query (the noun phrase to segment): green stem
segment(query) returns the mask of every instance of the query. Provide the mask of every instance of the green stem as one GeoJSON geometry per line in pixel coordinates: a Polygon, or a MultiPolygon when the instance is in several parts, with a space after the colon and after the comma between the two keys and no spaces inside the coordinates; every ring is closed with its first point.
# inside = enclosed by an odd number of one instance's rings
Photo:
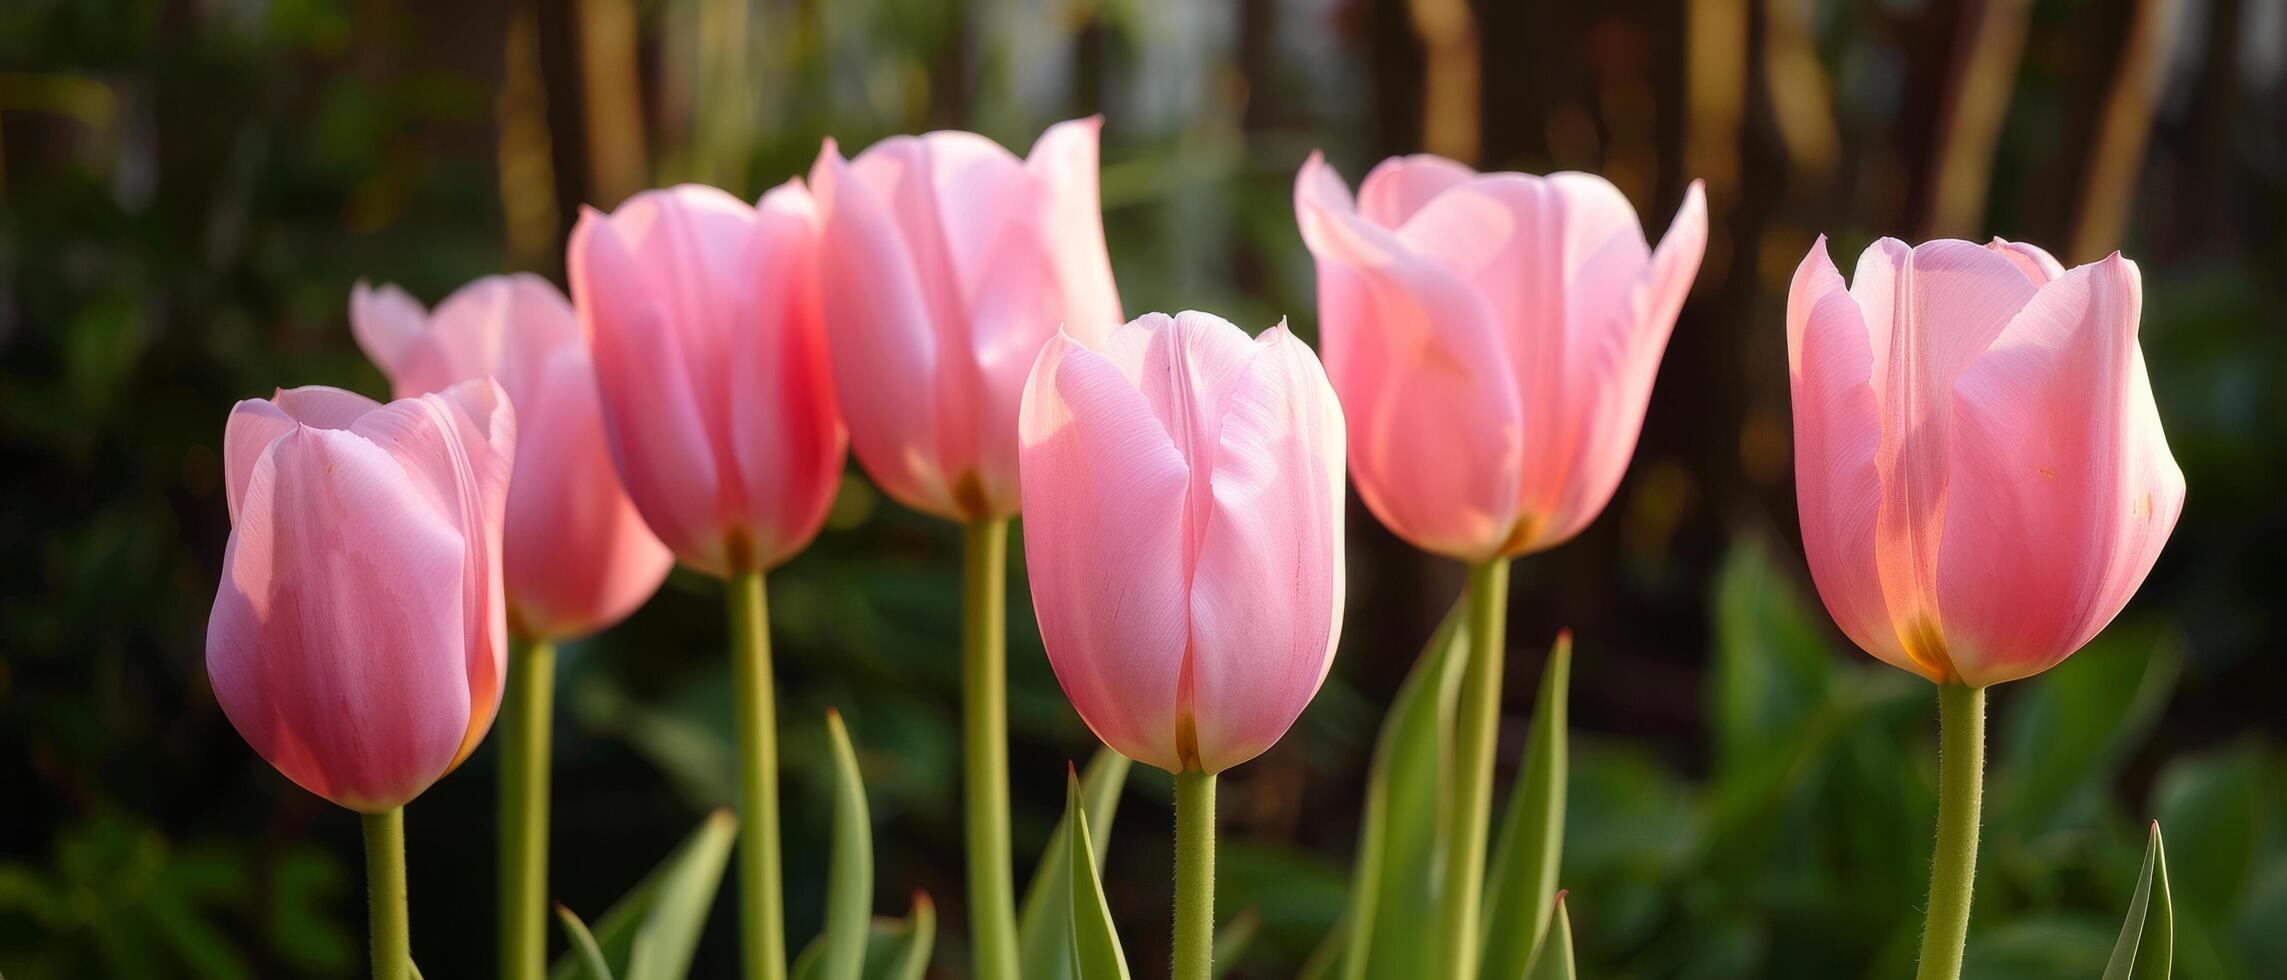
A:
{"type": "Polygon", "coordinates": [[[367,868],[372,970],[374,980],[410,980],[412,974],[404,851],[403,812],[400,806],[380,813],[362,815],[367,868]]]}
{"type": "Polygon", "coordinates": [[[982,978],[1011,978],[1017,975],[1017,937],[1014,908],[1013,866],[1010,854],[1005,686],[1007,518],[984,518],[964,525],[963,719],[967,872],[975,976],[982,978]]]}
{"type": "Polygon", "coordinates": [[[1216,776],[1197,769],[1175,774],[1176,894],[1172,980],[1208,980],[1211,976],[1214,938],[1214,886],[1216,803],[1216,776]]]}
{"type": "Polygon", "coordinates": [[[508,680],[499,719],[501,746],[500,807],[497,821],[500,891],[499,919],[501,976],[507,980],[540,980],[545,970],[550,783],[550,745],[556,648],[548,640],[533,640],[510,652],[508,680]]]}
{"type": "Polygon", "coordinates": [[[1452,805],[1446,812],[1439,921],[1438,976],[1463,980],[1477,975],[1479,923],[1501,693],[1509,560],[1496,558],[1471,567],[1468,585],[1468,656],[1459,695],[1452,805]]]}
{"type": "Polygon", "coordinates": [[[774,682],[770,658],[764,576],[758,569],[733,573],[725,585],[733,648],[737,733],[740,757],[740,823],[739,870],[741,889],[740,920],[747,980],[784,980],[786,966],[779,836],[778,770],[775,728],[774,682]]]}
{"type": "Polygon", "coordinates": [[[1984,758],[1985,690],[1954,682],[1939,685],[1940,743],[1940,782],[1936,848],[1917,978],[1921,980],[1953,980],[1961,976],[1972,899],[1980,818],[1984,758]]]}

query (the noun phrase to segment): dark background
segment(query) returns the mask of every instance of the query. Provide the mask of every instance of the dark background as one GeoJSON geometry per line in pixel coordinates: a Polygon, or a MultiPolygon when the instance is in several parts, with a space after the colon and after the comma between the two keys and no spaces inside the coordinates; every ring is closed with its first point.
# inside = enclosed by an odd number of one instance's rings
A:
{"type": "MultiPolygon", "coordinates": [[[[1719,0],[1700,2],[745,0],[8,0],[0,6],[0,963],[9,977],[354,976],[362,969],[362,890],[354,819],[285,782],[248,751],[217,709],[202,670],[204,625],[227,532],[217,447],[232,401],[313,382],[385,392],[349,339],[345,300],[356,278],[399,282],[430,303],[475,275],[528,268],[556,278],[575,207],[682,179],[754,194],[807,168],[828,133],[852,151],[888,133],[969,127],[1022,151],[1054,119],[1105,113],[1103,195],[1111,255],[1128,312],[1207,308],[1255,330],[1286,316],[1314,337],[1313,275],[1290,214],[1293,172],[1318,147],[1354,182],[1383,155],[1429,149],[1491,168],[1601,171],[1634,200],[1656,240],[1693,177],[1707,180],[1713,233],[1694,294],[1674,332],[1632,468],[1609,509],[1578,541],[1516,564],[1503,787],[1547,644],[1561,626],[1577,634],[1571,827],[1564,878],[1591,977],[1897,976],[1908,970],[1927,868],[1935,734],[1928,686],[1850,650],[1809,595],[1793,514],[1782,316],[1786,278],[1820,232],[1843,266],[1876,235],[2024,238],[2078,263],[2120,248],[2144,268],[2144,351],[2190,501],[2160,564],[2118,624],[2059,671],[1997,692],[1987,832],[1969,972],[1978,977],[2092,977],[2102,970],[2150,816],[2168,826],[2185,978],[2287,977],[2287,675],[2276,617],[2287,534],[2287,4],[2277,0],[1719,0]]],[[[873,797],[881,912],[925,887],[947,913],[938,971],[964,975],[957,782],[957,533],[880,498],[853,467],[826,533],[771,581],[785,737],[792,940],[815,932],[826,834],[822,711],[848,715],[873,797]]],[[[719,588],[682,571],[626,625],[566,652],[558,708],[554,890],[591,920],[733,790],[719,588]]],[[[1339,912],[1366,757],[1383,706],[1462,581],[1459,566],[1412,552],[1353,506],[1349,626],[1327,690],[1284,743],[1223,780],[1221,911],[1260,916],[1240,974],[1290,976],[1339,912]]],[[[437,980],[491,971],[493,754],[485,749],[408,814],[416,955],[437,980]]],[[[1020,581],[1012,589],[1011,713],[1020,875],[1060,811],[1064,763],[1094,749],[1040,657],[1020,581]]],[[[1166,969],[1168,782],[1138,766],[1108,862],[1106,885],[1140,976],[1166,969]]],[[[736,957],[727,884],[694,975],[730,976],[736,957]]]]}

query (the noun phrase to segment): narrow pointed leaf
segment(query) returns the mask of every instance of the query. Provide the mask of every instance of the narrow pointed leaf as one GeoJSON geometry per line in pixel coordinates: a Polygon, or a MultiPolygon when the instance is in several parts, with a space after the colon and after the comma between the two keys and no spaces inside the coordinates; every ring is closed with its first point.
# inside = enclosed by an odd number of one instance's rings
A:
{"type": "MultiPolygon", "coordinates": [[[[1019,953],[1020,975],[1027,980],[1072,980],[1070,945],[1070,868],[1067,842],[1069,818],[1061,818],[1052,832],[1020,906],[1019,953]]],[[[1082,772],[1082,800],[1084,810],[1092,815],[1093,855],[1101,863],[1107,848],[1131,761],[1107,747],[1100,748],[1082,772]]]]}
{"type": "Polygon", "coordinates": [[[1451,722],[1464,660],[1456,653],[1467,645],[1463,609],[1457,602],[1428,643],[1396,695],[1379,735],[1369,770],[1357,861],[1353,871],[1339,976],[1347,980],[1371,977],[1424,976],[1432,970],[1434,917],[1437,900],[1440,812],[1449,789],[1451,722]]]}
{"type": "Polygon", "coordinates": [[[1560,892],[1554,897],[1552,913],[1544,920],[1544,939],[1532,955],[1530,965],[1522,975],[1525,980],[1575,980],[1576,970],[1572,932],[1564,900],[1564,893],[1560,892]]]}
{"type": "Polygon", "coordinates": [[[2160,826],[2156,821],[2151,824],[2145,857],[2123,926],[2102,980],[2168,980],[2172,971],[2174,936],[2173,904],[2168,881],[2165,853],[2160,826]]]}
{"type": "Polygon", "coordinates": [[[1539,912],[1554,903],[1563,842],[1568,760],[1567,708],[1572,645],[1569,631],[1558,636],[1543,673],[1523,764],[1503,819],[1489,874],[1482,932],[1483,978],[1510,978],[1520,976],[1542,940],[1548,920],[1539,912]]]}
{"type": "MultiPolygon", "coordinates": [[[[593,934],[607,964],[624,980],[675,980],[685,976],[736,836],[736,822],[729,810],[717,810],[710,816],[650,874],[619,900],[598,920],[593,934]]],[[[561,957],[551,968],[551,980],[575,980],[584,974],[574,956],[561,957]]]]}
{"type": "Polygon", "coordinates": [[[1129,971],[1102,891],[1086,813],[1082,806],[1078,778],[1068,773],[1067,824],[1075,830],[1067,839],[1067,859],[1070,867],[1071,925],[1069,948],[1076,980],[1129,980],[1129,971]]]}
{"type": "Polygon", "coordinates": [[[827,717],[835,779],[832,837],[830,847],[830,874],[825,905],[824,943],[819,974],[820,980],[858,980],[863,973],[872,918],[873,864],[870,817],[862,779],[848,732],[838,712],[829,711],[827,717]]]}
{"type": "Polygon", "coordinates": [[[555,911],[570,947],[569,957],[576,966],[578,980],[614,980],[613,975],[593,934],[579,917],[561,904],[556,904],[555,911]]]}
{"type": "MultiPolygon", "coordinates": [[[[906,919],[873,918],[867,933],[863,980],[924,980],[935,938],[935,908],[926,892],[916,891],[912,911],[906,919]]],[[[796,959],[789,973],[790,980],[821,980],[828,936],[821,934],[812,941],[796,959]]]]}
{"type": "Polygon", "coordinates": [[[1258,909],[1248,907],[1216,931],[1211,952],[1212,975],[1219,978],[1228,973],[1243,955],[1260,929],[1262,917],[1258,909]]]}

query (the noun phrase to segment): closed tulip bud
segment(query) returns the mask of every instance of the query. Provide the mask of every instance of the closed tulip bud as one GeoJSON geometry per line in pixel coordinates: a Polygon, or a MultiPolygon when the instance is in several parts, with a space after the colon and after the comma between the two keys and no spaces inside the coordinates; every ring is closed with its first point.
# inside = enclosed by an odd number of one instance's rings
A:
{"type": "Polygon", "coordinates": [[[1260,754],[1284,733],[1318,689],[1330,665],[1341,621],[1344,592],[1342,411],[1315,356],[1281,324],[1255,340],[1216,316],[1188,312],[1175,317],[1149,314],[1113,332],[1101,353],[1061,334],[1044,348],[1025,388],[1020,425],[1021,480],[1027,557],[1037,618],[1052,666],[1072,703],[1099,737],[1123,754],[1173,772],[1218,772],[1260,754]]]}
{"type": "Polygon", "coordinates": [[[1650,249],[1631,204],[1606,180],[1590,174],[1484,174],[1431,155],[1390,159],[1368,174],[1354,202],[1340,176],[1314,153],[1297,176],[1297,221],[1316,261],[1324,361],[1350,420],[1349,459],[1361,498],[1383,524],[1419,548],[1473,562],[1553,548],[1580,532],[1607,504],[1633,452],[1660,358],[1697,270],[1707,235],[1704,196],[1695,181],[1658,249],[1650,249]]]}
{"type": "Polygon", "coordinates": [[[829,138],[810,176],[823,218],[820,275],[836,380],[860,463],[888,494],[916,510],[959,520],[1012,516],[1018,509],[1016,422],[1020,393],[1038,352],[1061,328],[1084,343],[1097,343],[1123,320],[1106,251],[1098,195],[1098,118],[1051,126],[1023,161],[981,135],[952,131],[884,140],[847,161],[829,138]]]}
{"type": "Polygon", "coordinates": [[[1791,287],[1787,316],[1798,500],[1805,547],[1818,592],[1842,629],[1866,652],[1933,681],[1981,687],[2039,673],[2080,648],[2117,614],[2153,565],[2182,508],[2186,485],[2165,441],[2137,338],[2142,293],[2137,266],[2117,255],[2067,271],[2042,250],[2021,243],[1937,241],[1914,247],[1886,238],[1867,248],[1848,287],[1828,256],[1823,237],[1800,265],[1791,287]]]}
{"type": "Polygon", "coordinates": [[[651,532],[630,502],[610,459],[589,353],[569,303],[553,285],[535,275],[479,278],[448,297],[431,314],[395,286],[356,286],[351,303],[352,328],[365,353],[389,376],[397,398],[443,390],[464,380],[494,376],[518,412],[519,448],[506,504],[504,581],[510,626],[518,635],[552,639],[583,635],[616,623],[653,595],[672,563],[672,556],[651,532]]]}
{"type": "Polygon", "coordinates": [[[570,239],[568,261],[575,309],[592,347],[608,442],[628,495],[653,531],[685,563],[715,576],[774,567],[805,547],[817,533],[838,487],[847,438],[834,399],[816,292],[817,215],[809,193],[792,180],[751,206],[715,188],[691,185],[638,193],[609,214],[585,209],[570,239]]]}
{"type": "Polygon", "coordinates": [[[482,379],[383,406],[338,388],[300,388],[235,406],[225,432],[226,493],[233,524],[207,638],[207,668],[217,700],[238,731],[264,758],[295,783],[344,807],[374,814],[401,806],[467,757],[489,728],[499,702],[506,638],[500,573],[503,512],[516,439],[510,403],[495,383],[482,379]]]}

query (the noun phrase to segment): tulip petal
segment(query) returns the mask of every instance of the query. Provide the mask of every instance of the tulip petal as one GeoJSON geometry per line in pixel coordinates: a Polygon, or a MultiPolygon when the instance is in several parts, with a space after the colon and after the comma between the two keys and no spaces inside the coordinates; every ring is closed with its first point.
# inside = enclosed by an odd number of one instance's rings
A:
{"type": "MultiPolygon", "coordinates": [[[[1099,146],[1103,119],[1100,115],[1051,125],[1036,141],[1023,165],[1042,182],[1046,192],[1045,213],[1038,230],[1038,246],[1054,264],[1062,328],[1082,343],[1093,348],[1124,321],[1103,231],[1099,187],[1099,146]]],[[[1041,336],[1042,343],[1056,329],[1053,323],[1041,336]]],[[[988,275],[982,288],[990,289],[994,279],[988,275]]]]}
{"type": "MultiPolygon", "coordinates": [[[[1207,512],[1190,590],[1190,692],[1200,765],[1211,774],[1253,758],[1282,736],[1319,688],[1332,661],[1345,590],[1343,560],[1343,421],[1340,408],[1317,358],[1281,324],[1253,343],[1259,350],[1221,401],[1225,408],[1212,458],[1210,499],[1193,503],[1207,512]]],[[[1238,329],[1225,325],[1223,332],[1244,338],[1238,329]]],[[[1196,456],[1195,470],[1210,461],[1196,456]]]]}
{"type": "Polygon", "coordinates": [[[1981,686],[2040,673],[2083,645],[2117,614],[2148,573],[2182,508],[2185,482],[2165,443],[2136,337],[2142,294],[2137,266],[2117,256],[2067,272],[2044,287],[1951,389],[1954,424],[1950,463],[1953,474],[1977,476],[1976,491],[1952,495],[1947,506],[1939,575],[1946,636],[1954,663],[1966,683],[1981,686]]]}
{"type": "Polygon", "coordinates": [[[810,196],[799,182],[791,181],[767,193],[758,209],[754,267],[760,277],[761,322],[731,333],[731,357],[721,365],[731,400],[729,445],[745,496],[740,524],[774,532],[775,538],[754,542],[760,567],[773,568],[806,546],[819,529],[837,491],[847,442],[836,403],[816,287],[815,260],[819,220],[810,196]]]}
{"type": "Polygon", "coordinates": [[[1186,570],[1191,568],[1207,524],[1206,505],[1227,399],[1261,349],[1234,325],[1210,314],[1188,311],[1173,317],[1158,313],[1147,314],[1115,331],[1106,343],[1105,354],[1141,393],[1169,440],[1191,470],[1186,492],[1192,503],[1184,533],[1186,570]]]}
{"type": "Polygon", "coordinates": [[[1183,526],[1189,470],[1144,399],[1110,360],[1061,334],[1044,347],[1026,388],[1020,422],[1026,557],[1041,634],[1066,695],[1099,738],[1130,757],[1175,772],[1183,767],[1176,740],[1176,700],[1189,632],[1183,526]]]}
{"type": "Polygon", "coordinates": [[[350,432],[300,427],[274,441],[253,467],[209,625],[207,665],[218,703],[249,743],[288,778],[339,805],[369,812],[391,809],[418,794],[454,763],[470,725],[471,705],[463,658],[463,537],[385,450],[350,432]]]}
{"type": "MultiPolygon", "coordinates": [[[[1019,511],[1017,421],[1025,380],[1041,348],[1058,333],[1061,314],[1054,259],[1044,250],[1041,238],[1015,222],[995,250],[993,271],[984,278],[968,335],[973,348],[968,352],[979,400],[974,404],[973,469],[959,477],[964,483],[954,489],[957,517],[964,520],[991,515],[1012,515],[1019,511]]],[[[1092,347],[1105,343],[1110,331],[1085,329],[1064,332],[1076,342],[1092,347]]]]}
{"type": "Polygon", "coordinates": [[[1315,155],[1297,178],[1297,210],[1306,240],[1318,261],[1323,363],[1350,419],[1348,459],[1360,496],[1379,519],[1417,547],[1474,561],[1495,555],[1514,527],[1522,458],[1522,410],[1490,307],[1463,279],[1437,262],[1414,254],[1398,237],[1350,213],[1337,176],[1315,155]]]}
{"type": "Polygon", "coordinates": [[[1430,153],[1388,158],[1370,171],[1361,183],[1356,204],[1356,212],[1368,222],[1393,230],[1401,226],[1431,200],[1446,190],[1467,183],[1477,177],[1477,172],[1462,164],[1430,153]]]}
{"type": "Polygon", "coordinates": [[[1862,650],[1899,667],[1941,680],[1941,676],[1908,658],[1890,623],[1875,555],[1874,532],[1882,490],[1876,456],[1881,440],[1881,417],[1872,386],[1873,355],[1864,316],[1829,257],[1823,235],[1796,270],[1786,307],[1798,507],[1804,547],[1816,589],[1836,623],[1862,650]]]}
{"type": "Polygon", "coordinates": [[[247,399],[234,404],[226,424],[223,452],[227,509],[234,526],[238,522],[242,503],[256,463],[275,440],[296,428],[299,424],[268,399],[247,399]]]}
{"type": "Polygon", "coordinates": [[[393,376],[400,370],[406,356],[425,335],[429,321],[428,312],[420,303],[394,284],[384,284],[376,289],[361,279],[352,288],[350,308],[352,333],[360,347],[384,373],[393,376]]]}
{"type": "Polygon", "coordinates": [[[2031,244],[2007,241],[1996,237],[1983,246],[2007,259],[2038,286],[2046,283],[2064,274],[2063,266],[2047,251],[2031,244]]]}
{"type": "Polygon", "coordinates": [[[1943,239],[1910,249],[1893,239],[1882,239],[1865,251],[1850,290],[1865,314],[1873,357],[1872,382],[1883,412],[1882,443],[1877,455],[1884,490],[1876,527],[1877,557],[1890,614],[1909,655],[1925,666],[1947,671],[1936,581],[1940,540],[1949,494],[1947,463],[1953,383],[2033,296],[2037,287],[2009,260],[1978,245],[1943,239]]]}
{"type": "Polygon", "coordinates": [[[301,424],[321,429],[347,429],[366,414],[382,407],[380,403],[357,393],[326,386],[305,386],[297,388],[277,390],[272,399],[280,410],[301,424]]]}
{"type": "Polygon", "coordinates": [[[939,413],[956,409],[938,398],[937,362],[944,356],[933,318],[945,312],[931,299],[887,202],[868,181],[859,179],[829,139],[810,175],[814,192],[825,215],[818,261],[824,312],[830,323],[831,366],[856,453],[869,474],[891,497],[915,509],[948,517],[959,516],[938,450],[939,413]]]}
{"type": "Polygon", "coordinates": [[[684,560],[721,572],[726,566],[721,552],[719,511],[708,495],[689,488],[717,486],[716,461],[685,366],[681,339],[647,295],[647,285],[610,219],[590,210],[574,230],[568,254],[576,308],[589,335],[610,447],[631,499],[655,533],[684,560]]]}

